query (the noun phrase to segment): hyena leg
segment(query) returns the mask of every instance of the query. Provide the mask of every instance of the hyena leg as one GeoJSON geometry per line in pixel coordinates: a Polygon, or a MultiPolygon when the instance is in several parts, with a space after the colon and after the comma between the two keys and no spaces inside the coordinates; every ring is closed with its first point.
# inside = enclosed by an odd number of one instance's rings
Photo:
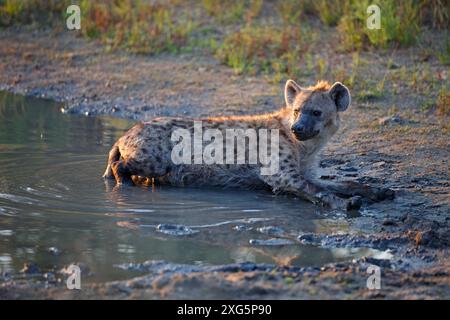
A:
{"type": "Polygon", "coordinates": [[[273,188],[274,192],[280,192],[289,193],[310,201],[313,203],[327,206],[333,209],[353,210],[361,207],[362,203],[360,197],[355,197],[348,199],[341,198],[336,194],[306,179],[295,172],[287,172],[270,176],[264,176],[263,178],[267,184],[268,184],[273,188]]]}
{"type": "Polygon", "coordinates": [[[384,200],[388,199],[392,200],[395,196],[395,192],[393,190],[386,188],[377,188],[367,185],[356,182],[350,181],[345,181],[345,182],[333,184],[325,185],[324,188],[336,193],[340,196],[345,197],[360,196],[375,202],[384,200]]]}
{"type": "Polygon", "coordinates": [[[110,151],[109,154],[108,160],[107,167],[103,175],[103,178],[108,179],[106,178],[112,179],[115,177],[112,168],[112,164],[120,159],[120,153],[118,148],[115,144],[110,151]]]}
{"type": "Polygon", "coordinates": [[[113,162],[111,165],[111,169],[118,185],[124,185],[122,184],[129,185],[134,185],[133,181],[132,180],[132,175],[129,169],[126,164],[123,160],[118,160],[120,161],[113,162]]]}
{"type": "Polygon", "coordinates": [[[324,188],[307,180],[302,181],[298,182],[292,186],[287,188],[291,192],[296,193],[300,196],[316,204],[319,204],[330,207],[332,209],[338,209],[350,211],[351,210],[358,210],[362,204],[361,197],[357,196],[353,196],[346,198],[341,197],[340,195],[332,191],[327,190],[324,188]]]}

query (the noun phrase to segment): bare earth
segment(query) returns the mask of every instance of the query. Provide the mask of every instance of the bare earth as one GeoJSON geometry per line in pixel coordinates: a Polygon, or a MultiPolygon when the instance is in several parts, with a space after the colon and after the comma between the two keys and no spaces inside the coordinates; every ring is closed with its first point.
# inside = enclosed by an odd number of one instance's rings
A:
{"type": "MultiPolygon", "coordinates": [[[[398,197],[394,200],[373,205],[357,216],[348,218],[351,225],[351,234],[339,236],[321,235],[314,239],[303,239],[308,243],[332,247],[363,246],[384,250],[391,249],[395,254],[393,261],[367,259],[312,268],[275,267],[256,265],[224,266],[221,270],[201,269],[192,270],[187,266],[166,266],[162,269],[157,262],[150,262],[136,267],[149,272],[146,276],[120,282],[87,285],[80,291],[67,291],[61,283],[42,280],[13,280],[0,275],[0,299],[50,298],[54,299],[81,298],[171,298],[298,299],[337,298],[450,299],[450,276],[449,253],[450,237],[449,132],[441,126],[449,121],[432,113],[421,112],[418,100],[403,91],[395,97],[398,118],[384,118],[394,98],[389,96],[376,103],[355,103],[345,115],[343,128],[323,152],[322,168],[327,175],[356,180],[396,189],[398,197]],[[370,263],[382,267],[382,290],[366,289],[367,267],[370,263]],[[350,174],[338,168],[343,165],[356,168],[357,174],[350,174]]],[[[20,29],[0,32],[0,89],[27,95],[49,98],[62,102],[69,113],[82,113],[91,116],[106,114],[139,120],[164,115],[181,115],[196,116],[259,113],[273,110],[282,105],[282,83],[273,84],[265,76],[255,77],[239,76],[207,55],[163,56],[136,56],[121,52],[105,53],[101,45],[78,38],[68,33],[54,33],[46,31],[26,32],[20,29]]],[[[398,50],[396,64],[415,66],[416,59],[411,52],[398,50]]],[[[380,73],[378,66],[387,57],[368,54],[366,58],[373,67],[371,71],[374,76],[380,73]]],[[[434,61],[429,61],[429,69],[443,75],[442,81],[448,81],[448,69],[434,61]]],[[[299,79],[312,85],[317,79],[299,79]]],[[[349,59],[344,55],[336,57],[344,61],[349,59]]]]}

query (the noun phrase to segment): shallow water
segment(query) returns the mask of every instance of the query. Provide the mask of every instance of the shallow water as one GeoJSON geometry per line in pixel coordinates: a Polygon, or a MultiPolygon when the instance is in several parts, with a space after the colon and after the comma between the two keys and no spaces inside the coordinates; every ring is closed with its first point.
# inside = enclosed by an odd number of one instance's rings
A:
{"type": "Polygon", "coordinates": [[[326,213],[308,203],[288,197],[276,197],[266,193],[228,190],[130,187],[116,189],[101,178],[110,146],[133,122],[107,117],[91,117],[63,114],[60,110],[61,106],[53,102],[0,93],[0,272],[17,273],[26,261],[35,263],[43,270],[61,267],[79,261],[90,267],[90,281],[116,280],[131,276],[131,272],[115,268],[117,264],[150,260],[163,260],[175,263],[210,265],[249,261],[253,262],[282,263],[289,261],[298,266],[321,265],[325,263],[350,259],[364,255],[379,254],[371,249],[327,249],[299,244],[295,238],[302,232],[345,232],[348,228],[345,216],[334,215],[328,219],[326,213]]]}

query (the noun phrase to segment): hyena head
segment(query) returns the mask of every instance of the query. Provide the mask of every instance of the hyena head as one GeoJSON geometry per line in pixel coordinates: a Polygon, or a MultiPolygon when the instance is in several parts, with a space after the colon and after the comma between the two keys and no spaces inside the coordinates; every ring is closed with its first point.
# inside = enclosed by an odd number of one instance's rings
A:
{"type": "Polygon", "coordinates": [[[339,82],[337,82],[331,86],[325,82],[319,82],[315,87],[304,88],[300,87],[297,83],[292,80],[288,80],[285,87],[285,97],[287,108],[289,112],[289,126],[295,138],[300,141],[304,141],[315,138],[323,138],[327,139],[333,135],[338,129],[339,125],[339,113],[346,110],[350,104],[351,100],[350,93],[347,87],[339,82]]]}

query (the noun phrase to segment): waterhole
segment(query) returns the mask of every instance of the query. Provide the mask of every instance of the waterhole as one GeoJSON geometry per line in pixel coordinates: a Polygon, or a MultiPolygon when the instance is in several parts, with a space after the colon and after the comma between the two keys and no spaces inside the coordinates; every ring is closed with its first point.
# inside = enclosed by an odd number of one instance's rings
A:
{"type": "Polygon", "coordinates": [[[129,121],[108,117],[91,117],[61,113],[61,104],[46,100],[0,93],[0,273],[19,273],[25,263],[33,263],[41,270],[56,270],[72,263],[82,263],[89,268],[89,281],[103,281],[123,279],[132,276],[132,272],[116,268],[119,264],[155,260],[194,265],[217,265],[241,262],[281,264],[288,263],[299,266],[311,266],[380,253],[369,249],[332,249],[303,245],[296,241],[298,234],[316,232],[346,232],[348,228],[347,220],[338,216],[329,217],[319,208],[297,199],[253,191],[179,188],[167,187],[130,187],[116,188],[102,179],[108,151],[115,140],[135,123],[129,121]]]}

